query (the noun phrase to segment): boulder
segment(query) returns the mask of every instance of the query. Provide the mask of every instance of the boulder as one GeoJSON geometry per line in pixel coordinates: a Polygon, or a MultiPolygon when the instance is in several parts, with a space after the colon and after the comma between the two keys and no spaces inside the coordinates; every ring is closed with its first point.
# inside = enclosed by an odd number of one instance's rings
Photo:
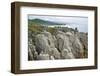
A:
{"type": "Polygon", "coordinates": [[[61,52],[61,55],[62,59],[74,59],[75,58],[71,51],[67,49],[63,49],[61,52]]]}
{"type": "Polygon", "coordinates": [[[37,60],[50,60],[49,55],[47,54],[40,54],[37,58],[37,60]]]}
{"type": "Polygon", "coordinates": [[[45,31],[40,34],[42,34],[47,38],[48,44],[51,48],[54,48],[55,46],[54,42],[54,38],[51,34],[50,32],[45,31]]]}
{"type": "Polygon", "coordinates": [[[39,55],[42,51],[44,52],[48,52],[50,49],[48,42],[48,38],[43,34],[38,34],[37,36],[36,34],[35,43],[36,49],[39,55]]]}
{"type": "Polygon", "coordinates": [[[79,39],[77,38],[79,37],[75,37],[75,39],[72,45],[72,52],[76,58],[81,58],[81,56],[82,58],[81,53],[83,53],[83,47],[79,39]]]}
{"type": "Polygon", "coordinates": [[[51,48],[51,54],[49,54],[55,58],[53,59],[60,59],[60,52],[55,48],[51,48]]]}
{"type": "Polygon", "coordinates": [[[50,56],[50,60],[54,60],[56,59],[52,56],[50,56]]]}
{"type": "MultiPolygon", "coordinates": [[[[70,50],[69,51],[71,52],[73,52],[71,53],[75,56],[73,57],[80,58],[81,56],[82,51],[83,53],[83,48],[81,43],[78,37],[76,36],[78,35],[75,35],[70,32],[66,32],[66,33],[59,31],[57,35],[56,34],[57,44],[58,46],[57,47],[61,53],[64,49],[70,50]]],[[[66,53],[66,55],[67,55],[67,54],[66,53]]]]}

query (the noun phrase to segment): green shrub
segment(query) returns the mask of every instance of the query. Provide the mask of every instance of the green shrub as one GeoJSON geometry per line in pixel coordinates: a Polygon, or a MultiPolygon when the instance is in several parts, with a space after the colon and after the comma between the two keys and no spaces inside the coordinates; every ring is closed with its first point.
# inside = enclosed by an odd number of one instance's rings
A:
{"type": "Polygon", "coordinates": [[[30,25],[32,26],[28,26],[28,30],[30,30],[35,33],[41,33],[44,29],[44,27],[40,25],[30,25]]]}
{"type": "Polygon", "coordinates": [[[57,31],[57,29],[56,28],[48,27],[47,31],[51,33],[51,34],[55,34],[57,31]]]}

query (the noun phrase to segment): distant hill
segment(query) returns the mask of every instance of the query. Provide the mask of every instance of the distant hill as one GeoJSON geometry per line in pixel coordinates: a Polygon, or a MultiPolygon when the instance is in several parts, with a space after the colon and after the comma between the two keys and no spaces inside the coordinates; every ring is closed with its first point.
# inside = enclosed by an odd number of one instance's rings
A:
{"type": "Polygon", "coordinates": [[[45,20],[39,19],[28,19],[28,24],[30,25],[34,24],[39,25],[65,25],[65,24],[54,22],[45,20]]]}

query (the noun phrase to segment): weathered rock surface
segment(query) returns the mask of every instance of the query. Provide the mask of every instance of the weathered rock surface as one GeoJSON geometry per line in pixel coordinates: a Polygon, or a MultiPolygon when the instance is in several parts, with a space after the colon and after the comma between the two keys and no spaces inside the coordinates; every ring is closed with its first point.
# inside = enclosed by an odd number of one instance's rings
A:
{"type": "Polygon", "coordinates": [[[50,58],[48,54],[40,54],[37,58],[37,60],[49,60],[50,58]]]}
{"type": "Polygon", "coordinates": [[[29,60],[35,60],[38,54],[34,45],[32,42],[32,39],[29,39],[28,44],[28,52],[29,58],[28,56],[29,60]]]}
{"type": "Polygon", "coordinates": [[[64,49],[61,51],[61,55],[62,59],[71,59],[75,58],[72,52],[66,49],[64,49]]]}
{"type": "Polygon", "coordinates": [[[39,33],[41,34],[36,34],[35,37],[33,33],[29,33],[30,39],[29,37],[28,43],[29,41],[28,46],[29,61],[30,60],[47,60],[62,59],[70,59],[79,58],[83,58],[87,56],[84,56],[84,51],[88,50],[87,35],[88,34],[83,33],[79,33],[77,36],[77,33],[71,32],[65,32],[59,31],[54,35],[53,35],[49,32],[45,31],[43,32],[39,33]],[[31,34],[33,35],[30,35],[31,34]]]}

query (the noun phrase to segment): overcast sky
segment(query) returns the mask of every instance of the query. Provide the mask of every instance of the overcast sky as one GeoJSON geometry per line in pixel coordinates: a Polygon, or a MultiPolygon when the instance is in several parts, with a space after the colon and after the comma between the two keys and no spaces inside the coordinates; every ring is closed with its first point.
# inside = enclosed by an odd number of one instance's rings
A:
{"type": "Polygon", "coordinates": [[[35,15],[28,15],[28,19],[36,19],[36,18],[40,19],[54,22],[67,24],[68,25],[72,28],[73,28],[77,27],[80,32],[88,32],[88,17],[82,17],[68,16],[62,16],[64,17],[60,16],[49,16],[35,15]]]}

